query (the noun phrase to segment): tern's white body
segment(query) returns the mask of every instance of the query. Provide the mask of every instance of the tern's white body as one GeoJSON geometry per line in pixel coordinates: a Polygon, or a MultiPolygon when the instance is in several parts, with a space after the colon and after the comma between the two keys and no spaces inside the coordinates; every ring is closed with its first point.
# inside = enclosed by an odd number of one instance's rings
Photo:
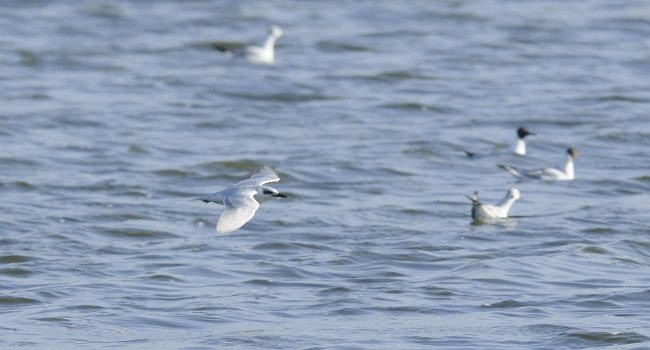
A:
{"type": "Polygon", "coordinates": [[[226,209],[221,215],[217,224],[216,229],[218,233],[228,233],[236,230],[252,219],[260,204],[275,197],[287,197],[270,186],[263,186],[267,183],[281,180],[269,165],[264,165],[255,171],[250,178],[239,182],[223,190],[196,198],[207,203],[212,202],[225,205],[226,209]]]}
{"type": "Polygon", "coordinates": [[[524,177],[535,178],[547,181],[569,181],[575,179],[574,161],[578,156],[578,152],[572,148],[567,149],[567,155],[563,166],[556,168],[543,168],[534,170],[520,171],[515,167],[507,165],[498,165],[502,168],[514,176],[519,178],[524,177]]]}
{"type": "Polygon", "coordinates": [[[478,194],[476,191],[473,197],[469,197],[473,204],[472,211],[472,218],[476,220],[487,219],[500,219],[507,218],[509,211],[516,200],[518,200],[521,196],[519,190],[512,188],[500,202],[495,205],[482,204],[478,198],[478,194]]]}

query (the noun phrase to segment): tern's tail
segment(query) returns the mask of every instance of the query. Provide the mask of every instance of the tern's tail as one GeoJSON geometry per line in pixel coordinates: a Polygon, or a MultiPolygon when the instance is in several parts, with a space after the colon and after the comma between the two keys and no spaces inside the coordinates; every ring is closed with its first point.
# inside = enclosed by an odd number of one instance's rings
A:
{"type": "Polygon", "coordinates": [[[200,200],[207,204],[207,203],[211,202],[210,200],[202,196],[198,196],[200,197],[196,197],[191,199],[192,201],[199,200],[200,200]]]}
{"type": "Polygon", "coordinates": [[[213,202],[219,204],[225,204],[223,203],[224,199],[224,196],[222,192],[215,192],[217,193],[207,194],[201,195],[197,197],[192,199],[193,200],[200,200],[207,204],[208,203],[213,202]]]}
{"type": "Polygon", "coordinates": [[[517,178],[521,178],[522,176],[518,169],[512,166],[508,165],[506,165],[498,164],[498,166],[517,178]]]}

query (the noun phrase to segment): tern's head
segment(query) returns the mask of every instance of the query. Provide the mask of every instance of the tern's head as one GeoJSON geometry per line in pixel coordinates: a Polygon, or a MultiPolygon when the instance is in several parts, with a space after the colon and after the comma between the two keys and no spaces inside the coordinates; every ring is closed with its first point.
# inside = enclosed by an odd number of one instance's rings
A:
{"type": "Polygon", "coordinates": [[[567,151],[568,154],[574,159],[579,157],[579,153],[576,149],[572,148],[568,148],[567,151]]]}
{"type": "Polygon", "coordinates": [[[283,34],[283,32],[281,28],[280,27],[276,25],[272,25],[269,30],[269,34],[277,38],[281,37],[283,34]]]}
{"type": "Polygon", "coordinates": [[[517,129],[518,138],[520,139],[524,139],[527,135],[535,135],[534,133],[530,131],[527,128],[521,127],[517,129]]]}
{"type": "Polygon", "coordinates": [[[285,198],[288,196],[286,195],[281,193],[275,189],[271,187],[267,186],[261,186],[262,191],[261,192],[262,196],[268,198],[268,199],[275,198],[285,198]]]}
{"type": "Polygon", "coordinates": [[[519,190],[515,188],[513,188],[509,190],[507,196],[512,199],[517,200],[521,198],[521,194],[519,190]]]}

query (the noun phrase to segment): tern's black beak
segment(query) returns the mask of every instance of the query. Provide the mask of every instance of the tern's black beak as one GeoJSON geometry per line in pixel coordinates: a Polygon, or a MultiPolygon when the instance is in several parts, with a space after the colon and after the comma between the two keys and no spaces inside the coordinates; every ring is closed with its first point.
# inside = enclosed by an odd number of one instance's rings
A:
{"type": "Polygon", "coordinates": [[[287,198],[288,196],[284,194],[280,193],[275,194],[271,195],[274,197],[283,198],[287,198]]]}

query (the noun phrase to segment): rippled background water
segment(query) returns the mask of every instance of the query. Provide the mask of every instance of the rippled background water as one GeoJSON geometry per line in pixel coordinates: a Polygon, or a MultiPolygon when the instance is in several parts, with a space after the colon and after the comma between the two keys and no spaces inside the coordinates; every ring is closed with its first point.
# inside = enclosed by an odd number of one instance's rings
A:
{"type": "Polygon", "coordinates": [[[328,1],[90,1],[62,2],[13,0],[0,3],[0,198],[0,348],[263,349],[409,349],[452,348],[535,349],[588,348],[644,349],[650,347],[650,200],[650,5],[644,1],[328,1]],[[188,200],[198,194],[215,191],[246,176],[264,161],[274,165],[283,180],[276,186],[292,198],[265,204],[250,224],[231,235],[219,236],[213,231],[221,208],[188,200]],[[272,22],[284,28],[286,35],[278,41],[277,64],[269,66],[230,60],[209,47],[215,41],[260,41],[272,22]],[[501,162],[530,167],[560,162],[567,145],[580,149],[576,182],[565,183],[518,182],[494,165],[501,162]],[[513,219],[491,225],[470,225],[468,195],[477,189],[488,203],[499,199],[515,185],[525,197],[512,208],[513,219]],[[524,125],[539,134],[529,138],[529,156],[518,160],[504,152],[517,127],[524,125]],[[495,153],[475,161],[463,157],[463,149],[495,153]]]}

